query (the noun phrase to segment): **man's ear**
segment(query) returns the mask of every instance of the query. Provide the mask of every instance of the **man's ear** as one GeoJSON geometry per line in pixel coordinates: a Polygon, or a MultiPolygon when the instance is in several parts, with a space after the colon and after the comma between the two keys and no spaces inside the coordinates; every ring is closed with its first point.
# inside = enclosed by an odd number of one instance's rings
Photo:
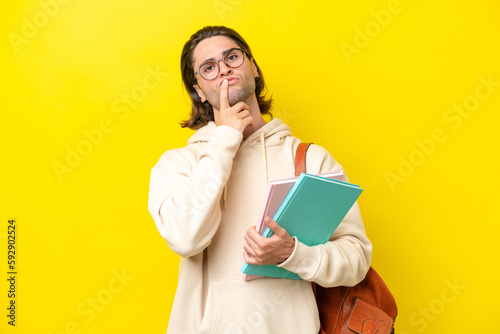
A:
{"type": "Polygon", "coordinates": [[[196,91],[201,100],[202,104],[203,103],[207,100],[206,99],[202,91],[198,85],[196,84],[194,85],[193,86],[193,87],[196,91]]]}
{"type": "Polygon", "coordinates": [[[259,74],[253,58],[252,56],[251,60],[251,64],[254,75],[254,78],[258,78],[259,76],[259,74]]]}

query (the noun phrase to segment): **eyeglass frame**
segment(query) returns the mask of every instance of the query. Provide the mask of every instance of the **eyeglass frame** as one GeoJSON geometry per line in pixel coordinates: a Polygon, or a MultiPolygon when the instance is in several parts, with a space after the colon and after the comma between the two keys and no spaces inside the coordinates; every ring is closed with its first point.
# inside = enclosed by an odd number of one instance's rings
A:
{"type": "Polygon", "coordinates": [[[238,68],[242,66],[244,62],[245,58],[246,50],[243,48],[239,48],[235,47],[225,51],[220,59],[216,60],[210,59],[208,59],[201,63],[198,69],[198,71],[194,72],[194,79],[196,82],[196,76],[197,74],[205,80],[210,81],[215,80],[220,73],[220,69],[219,62],[222,60],[225,65],[231,68],[238,68]],[[201,67],[207,62],[213,60],[216,64],[218,69],[217,74],[213,79],[207,79],[202,76],[200,72],[201,67]],[[224,59],[228,53],[235,50],[239,50],[241,51],[243,56],[243,60],[241,64],[238,66],[234,67],[227,64],[224,59]]]}

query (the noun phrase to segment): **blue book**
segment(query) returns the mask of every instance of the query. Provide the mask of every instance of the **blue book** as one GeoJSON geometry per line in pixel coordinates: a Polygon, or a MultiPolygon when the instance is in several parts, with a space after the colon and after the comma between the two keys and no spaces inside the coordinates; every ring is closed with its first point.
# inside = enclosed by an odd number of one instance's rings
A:
{"type": "MultiPolygon", "coordinates": [[[[354,204],[362,191],[358,185],[348,183],[306,173],[302,173],[286,197],[273,218],[282,227],[292,236],[296,236],[300,242],[310,246],[326,243],[354,204]]],[[[252,265],[245,263],[240,271],[248,275],[296,279],[301,279],[298,275],[275,265],[252,265]]],[[[266,237],[271,237],[273,233],[268,227],[262,235],[266,237]]]]}

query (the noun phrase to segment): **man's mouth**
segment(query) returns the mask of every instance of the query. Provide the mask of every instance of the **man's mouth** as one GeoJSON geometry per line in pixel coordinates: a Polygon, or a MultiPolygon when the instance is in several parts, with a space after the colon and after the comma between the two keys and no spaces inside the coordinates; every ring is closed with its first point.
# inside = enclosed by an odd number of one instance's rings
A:
{"type": "Polygon", "coordinates": [[[228,85],[237,81],[237,78],[235,77],[227,77],[229,78],[224,78],[220,83],[219,85],[222,85],[222,83],[225,79],[226,80],[228,81],[228,85]]]}

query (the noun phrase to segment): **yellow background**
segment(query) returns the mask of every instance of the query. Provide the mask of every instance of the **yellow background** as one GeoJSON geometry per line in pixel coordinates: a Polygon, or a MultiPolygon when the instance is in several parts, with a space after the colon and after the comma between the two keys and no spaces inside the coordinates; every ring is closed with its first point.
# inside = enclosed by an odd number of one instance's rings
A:
{"type": "Polygon", "coordinates": [[[0,237],[1,241],[0,328],[1,333],[165,333],[175,291],[179,259],[159,235],[147,209],[149,172],[165,150],[184,146],[192,131],[183,129],[176,123],[187,116],[190,101],[182,89],[179,66],[181,48],[190,35],[206,24],[223,24],[238,30],[250,44],[274,98],[274,114],[288,123],[297,137],[326,147],[347,171],[351,181],[366,189],[359,200],[368,235],[374,244],[373,265],[394,293],[400,309],[395,328],[400,334],[496,332],[499,294],[497,268],[499,264],[498,163],[500,88],[499,1],[364,0],[355,2],[210,0],[194,1],[43,0],[4,2],[1,15],[1,186],[0,237]],[[7,326],[7,219],[17,220],[17,327],[7,326]],[[452,108],[465,103],[470,110],[460,117],[452,108]],[[67,163],[72,149],[86,154],[67,163]],[[54,166],[67,166],[57,174],[54,166]],[[488,88],[480,80],[493,82],[488,88]]]}

